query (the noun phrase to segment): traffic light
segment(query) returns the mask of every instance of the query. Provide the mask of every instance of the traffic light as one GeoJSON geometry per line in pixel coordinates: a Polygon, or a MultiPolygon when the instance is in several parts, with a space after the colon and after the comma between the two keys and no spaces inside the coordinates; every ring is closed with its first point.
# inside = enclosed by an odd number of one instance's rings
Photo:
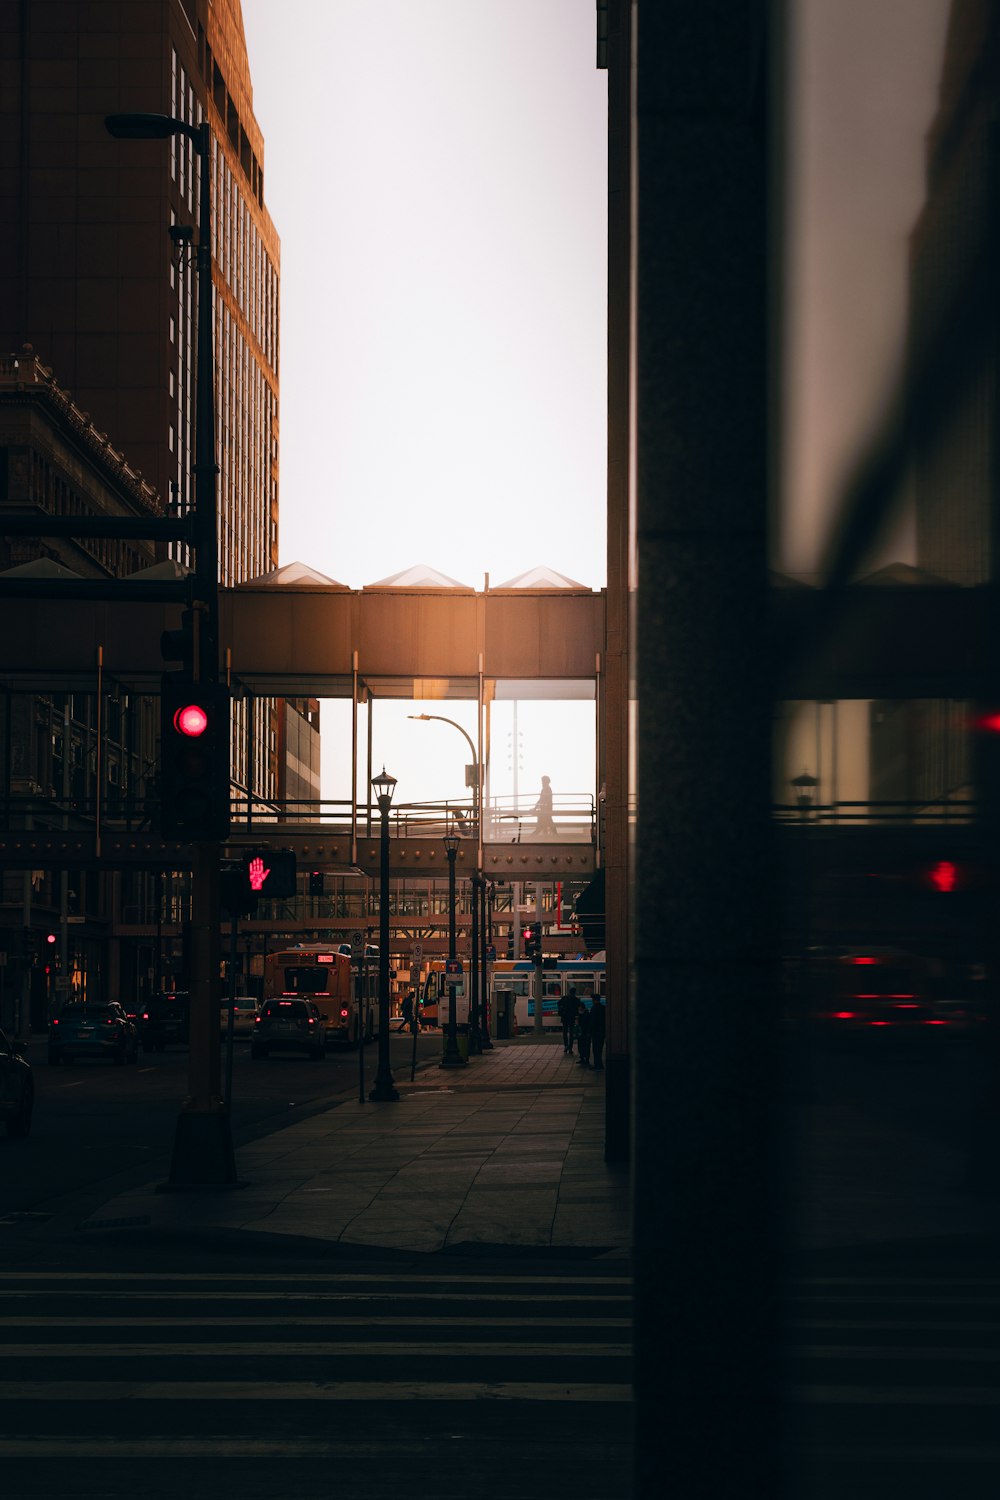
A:
{"type": "Polygon", "coordinates": [[[522,930],[523,949],[526,957],[534,961],[538,961],[542,955],[540,926],[536,923],[525,926],[522,930]]]}
{"type": "Polygon", "coordinates": [[[309,873],[308,892],[311,897],[322,897],[324,893],[324,874],[320,871],[313,871],[309,873]]]}
{"type": "Polygon", "coordinates": [[[215,841],[227,838],[230,830],[230,707],[228,690],[223,684],[192,683],[185,673],[164,673],[161,682],[160,803],[160,833],[165,840],[215,841]]]}

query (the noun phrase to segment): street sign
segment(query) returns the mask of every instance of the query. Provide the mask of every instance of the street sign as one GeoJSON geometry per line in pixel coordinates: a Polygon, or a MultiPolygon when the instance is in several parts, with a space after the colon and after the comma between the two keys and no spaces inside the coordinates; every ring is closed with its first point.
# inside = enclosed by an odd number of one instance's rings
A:
{"type": "Polygon", "coordinates": [[[489,962],[496,962],[496,947],[493,945],[488,945],[486,949],[486,960],[489,962]]]}
{"type": "Polygon", "coordinates": [[[450,958],[445,961],[445,973],[449,975],[461,975],[462,971],[462,965],[461,960],[457,958],[453,959],[450,958]]]}
{"type": "Polygon", "coordinates": [[[351,932],[351,954],[353,958],[359,958],[363,955],[364,947],[364,933],[358,929],[351,932]]]}
{"type": "Polygon", "coordinates": [[[411,946],[411,952],[412,956],[415,961],[420,961],[423,956],[423,947],[421,942],[414,942],[411,946]]]}
{"type": "Polygon", "coordinates": [[[410,983],[414,985],[418,984],[421,976],[421,968],[419,964],[415,964],[410,966],[410,983]]]}

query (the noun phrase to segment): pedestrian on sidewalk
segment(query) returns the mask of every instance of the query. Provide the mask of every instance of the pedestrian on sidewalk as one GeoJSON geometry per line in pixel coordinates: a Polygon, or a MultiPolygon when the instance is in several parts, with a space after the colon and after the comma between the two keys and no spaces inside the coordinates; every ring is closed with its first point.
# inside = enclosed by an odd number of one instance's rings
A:
{"type": "Polygon", "coordinates": [[[580,1006],[580,1002],[575,987],[570,986],[565,994],[560,997],[558,1004],[558,1011],[562,1027],[564,1051],[565,1055],[571,1055],[574,1047],[575,1027],[580,1006]]]}
{"type": "Polygon", "coordinates": [[[591,1013],[585,1002],[581,1002],[580,1010],[578,1016],[576,1031],[578,1043],[579,1057],[577,1066],[590,1067],[591,1039],[591,1013]]]}
{"type": "Polygon", "coordinates": [[[401,1009],[402,1023],[399,1030],[405,1032],[412,1030],[414,1021],[414,992],[410,991],[404,998],[401,1003],[401,1009]]]}
{"type": "Polygon", "coordinates": [[[590,1017],[590,1036],[593,1060],[593,1067],[595,1071],[603,1071],[603,1053],[606,1029],[606,1011],[603,996],[595,995],[592,1006],[590,1017]]]}

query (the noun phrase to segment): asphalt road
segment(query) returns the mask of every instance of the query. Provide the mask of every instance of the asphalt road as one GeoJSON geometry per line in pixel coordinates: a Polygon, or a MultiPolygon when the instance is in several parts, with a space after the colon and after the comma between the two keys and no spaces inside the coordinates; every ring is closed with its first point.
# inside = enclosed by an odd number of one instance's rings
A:
{"type": "MultiPolygon", "coordinates": [[[[0,1218],[12,1214],[51,1215],[71,1209],[78,1212],[129,1186],[168,1171],[177,1115],[187,1091],[188,1049],[140,1055],[138,1065],[117,1067],[100,1059],[57,1068],[47,1065],[44,1036],[27,1041],[24,1053],[32,1064],[36,1094],[31,1134],[26,1141],[11,1140],[0,1134],[0,1218]]],[[[341,1096],[361,1088],[358,1051],[334,1049],[320,1062],[289,1054],[251,1062],[247,1040],[234,1043],[232,1106],[232,1133],[236,1145],[282,1128],[296,1116],[328,1108],[341,1096]]],[[[391,1064],[397,1080],[409,1079],[412,1038],[392,1033],[391,1064]]],[[[430,1031],[417,1037],[418,1065],[439,1059],[443,1042],[439,1031],[430,1031]]],[[[373,1082],[377,1059],[377,1044],[364,1048],[366,1090],[373,1082]]]]}

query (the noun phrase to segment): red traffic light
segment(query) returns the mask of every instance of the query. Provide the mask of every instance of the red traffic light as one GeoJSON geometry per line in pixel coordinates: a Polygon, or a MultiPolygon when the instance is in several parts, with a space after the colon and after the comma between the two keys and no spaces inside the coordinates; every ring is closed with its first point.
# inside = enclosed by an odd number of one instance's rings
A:
{"type": "Polygon", "coordinates": [[[46,937],[47,944],[52,945],[56,943],[57,939],[56,934],[52,933],[48,933],[46,937]]]}
{"type": "Polygon", "coordinates": [[[194,738],[200,737],[207,730],[209,721],[207,711],[198,703],[189,703],[178,708],[173,715],[173,724],[178,733],[194,738]]]}

